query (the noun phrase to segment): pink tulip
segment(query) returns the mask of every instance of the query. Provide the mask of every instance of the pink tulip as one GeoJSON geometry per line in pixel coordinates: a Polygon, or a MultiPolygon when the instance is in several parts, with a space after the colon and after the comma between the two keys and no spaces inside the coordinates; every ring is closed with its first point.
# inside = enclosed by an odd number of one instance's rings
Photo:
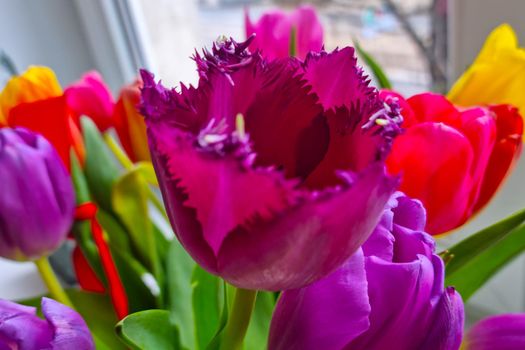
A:
{"type": "Polygon", "coordinates": [[[323,28],[319,20],[315,10],[312,6],[305,5],[298,8],[290,14],[277,10],[265,13],[256,23],[252,22],[247,11],[245,15],[245,22],[246,36],[249,37],[255,33],[256,37],[250,45],[250,50],[260,49],[265,57],[269,59],[288,57],[290,55],[291,37],[292,30],[295,30],[296,40],[296,56],[303,60],[310,51],[320,51],[323,45],[323,28]]]}
{"type": "Polygon", "coordinates": [[[67,99],[67,103],[71,110],[75,112],[78,117],[85,115],[91,118],[100,130],[104,131],[112,126],[112,117],[114,106],[113,98],[109,89],[105,84],[100,74],[95,71],[90,71],[83,75],[80,80],[69,86],[65,91],[65,95],[67,99]]]}

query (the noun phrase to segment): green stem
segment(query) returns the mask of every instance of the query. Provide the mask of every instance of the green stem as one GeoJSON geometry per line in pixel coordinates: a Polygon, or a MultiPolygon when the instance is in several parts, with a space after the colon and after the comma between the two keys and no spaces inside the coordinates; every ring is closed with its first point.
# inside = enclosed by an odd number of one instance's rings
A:
{"type": "Polygon", "coordinates": [[[240,289],[236,289],[234,300],[230,317],[228,320],[221,343],[220,350],[237,350],[242,349],[243,341],[247,331],[252,313],[255,303],[257,291],[253,290],[240,289]]]}
{"type": "Polygon", "coordinates": [[[57,278],[49,263],[48,259],[44,256],[34,261],[42,278],[48,289],[52,297],[59,302],[70,307],[74,308],[73,304],[65,292],[57,278]]]}
{"type": "Polygon", "coordinates": [[[110,149],[117,159],[126,170],[129,170],[133,168],[133,163],[109,133],[105,133],[103,137],[104,137],[104,140],[110,149]]]}

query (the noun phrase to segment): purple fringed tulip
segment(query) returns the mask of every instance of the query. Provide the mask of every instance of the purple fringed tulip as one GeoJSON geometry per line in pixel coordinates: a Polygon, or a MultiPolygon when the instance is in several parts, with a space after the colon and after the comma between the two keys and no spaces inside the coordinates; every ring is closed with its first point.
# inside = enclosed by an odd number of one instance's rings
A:
{"type": "Polygon", "coordinates": [[[279,290],[302,287],[335,270],[366,240],[379,220],[385,204],[397,185],[397,180],[385,175],[383,160],[398,129],[399,116],[397,106],[383,104],[356,63],[353,48],[310,54],[304,63],[294,58],[271,61],[263,60],[258,52],[251,54],[246,49],[251,41],[237,43],[233,40],[216,43],[211,51],[195,57],[201,77],[198,88],[181,86],[180,91],[166,89],[147,72],[143,70],[142,111],[146,118],[151,152],[168,214],[177,237],[196,261],[210,272],[241,288],[279,290]]]}
{"type": "Polygon", "coordinates": [[[0,299],[0,349],[34,350],[38,349],[61,350],[88,350],[95,349],[94,342],[89,330],[81,316],[74,310],[53,300],[43,297],[41,303],[44,319],[39,318],[36,314],[36,308],[22,305],[6,300],[0,299]]]}
{"type": "Polygon", "coordinates": [[[255,23],[252,22],[247,11],[245,13],[245,25],[246,37],[248,38],[253,34],[257,34],[250,46],[251,51],[259,49],[266,58],[271,59],[288,57],[290,54],[292,29],[296,36],[296,54],[298,58],[304,59],[310,51],[320,51],[323,46],[323,28],[313,7],[308,5],[304,5],[297,8],[296,10],[289,14],[279,10],[270,11],[266,13],[255,23]]]}
{"type": "Polygon", "coordinates": [[[525,349],[525,313],[519,314],[505,314],[490,317],[480,321],[476,324],[467,332],[462,349],[469,350],[521,350],[525,349]]]}
{"type": "Polygon", "coordinates": [[[444,288],[444,263],[434,252],[434,240],[423,231],[425,224],[425,211],[419,202],[398,193],[392,197],[380,223],[362,248],[339,269],[325,278],[305,288],[283,292],[274,311],[269,338],[269,349],[303,350],[314,349],[336,350],[340,349],[353,350],[420,350],[455,350],[459,348],[462,335],[464,312],[461,297],[453,288],[444,288]]]}
{"type": "Polygon", "coordinates": [[[5,128],[0,130],[0,177],[1,181],[0,202],[0,256],[10,259],[19,260],[33,260],[49,254],[59,247],[65,239],[73,221],[75,200],[73,187],[69,174],[53,146],[42,136],[21,128],[13,129],[5,128]]]}

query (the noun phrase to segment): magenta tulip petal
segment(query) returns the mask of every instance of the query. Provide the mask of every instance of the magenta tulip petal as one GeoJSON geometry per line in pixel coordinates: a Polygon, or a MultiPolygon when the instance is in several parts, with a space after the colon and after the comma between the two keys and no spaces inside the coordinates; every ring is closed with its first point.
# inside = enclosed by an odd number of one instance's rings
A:
{"type": "MultiPolygon", "coordinates": [[[[395,104],[383,104],[373,89],[367,96],[382,107],[376,112],[345,107],[327,111],[321,105],[304,75],[305,65],[293,57],[268,62],[258,53],[251,53],[245,49],[254,38],[238,44],[233,39],[217,41],[211,50],[195,55],[200,77],[198,88],[182,86],[180,90],[167,90],[146,71],[142,72],[144,87],[142,91],[141,111],[145,115],[152,158],[172,226],[182,244],[200,265],[237,286],[249,289],[281,290],[301,287],[318,279],[335,270],[366,240],[379,220],[384,206],[396,186],[397,181],[385,175],[383,161],[392,139],[399,131],[400,115],[395,104]],[[314,185],[308,181],[322,164],[326,164],[319,172],[314,185]],[[334,147],[344,143],[345,149],[339,153],[334,147]]],[[[350,57],[348,64],[355,64],[355,59],[350,57]]],[[[354,79],[366,79],[360,75],[354,79]]]]}
{"type": "Polygon", "coordinates": [[[203,144],[207,137],[211,137],[215,134],[203,135],[196,140],[191,134],[178,132],[175,128],[169,133],[156,131],[152,127],[151,132],[153,137],[156,141],[155,148],[167,160],[166,165],[169,170],[171,178],[188,195],[184,205],[195,209],[197,218],[201,224],[203,236],[216,256],[217,256],[223,242],[228,233],[235,228],[258,218],[265,219],[271,218],[274,212],[279,212],[289,207],[296,202],[296,193],[292,190],[295,183],[286,181],[279,173],[263,169],[251,169],[249,149],[244,150],[245,145],[239,142],[237,153],[224,157],[220,157],[212,152],[206,152],[205,148],[198,149],[194,147],[195,143],[203,144]]]}
{"type": "Polygon", "coordinates": [[[305,78],[312,87],[312,91],[317,94],[321,103],[325,109],[334,109],[338,107],[345,107],[353,112],[356,108],[358,113],[363,113],[363,115],[371,115],[382,107],[383,104],[380,99],[375,96],[379,93],[373,87],[369,86],[369,81],[361,68],[357,66],[357,61],[354,48],[347,47],[342,49],[338,49],[330,53],[322,52],[309,54],[304,63],[305,78]]]}
{"type": "Polygon", "coordinates": [[[74,83],[67,88],[64,93],[66,97],[68,106],[79,116],[85,115],[90,117],[102,132],[112,126],[112,117],[114,106],[113,98],[109,89],[104,82],[100,74],[95,71],[90,71],[83,75],[80,80],[74,83]]]}
{"type": "Polygon", "coordinates": [[[73,222],[74,206],[74,191],[69,175],[58,155],[48,141],[41,136],[30,132],[24,129],[11,129],[5,128],[0,130],[0,174],[5,190],[0,195],[0,256],[16,260],[35,259],[53,252],[65,239],[73,222]]]}
{"type": "Polygon", "coordinates": [[[218,266],[222,276],[235,285],[250,289],[263,289],[278,290],[293,289],[312,282],[335,270],[339,266],[362,245],[374,228],[389,197],[396,187],[397,181],[387,177],[382,167],[377,165],[360,174],[359,178],[349,188],[333,194],[329,191],[305,202],[285,212],[281,216],[266,222],[260,221],[244,229],[235,230],[225,241],[218,258],[218,266]],[[264,270],[264,274],[257,273],[264,270]]]}
{"type": "Polygon", "coordinates": [[[275,309],[269,337],[269,349],[280,350],[293,350],[342,349],[347,344],[369,328],[369,322],[370,306],[368,298],[368,291],[364,265],[363,251],[359,250],[336,271],[308,288],[297,289],[288,291],[281,296],[275,309]]]}
{"type": "Polygon", "coordinates": [[[525,349],[525,314],[505,314],[490,317],[480,321],[471,328],[466,335],[464,343],[465,350],[491,350],[495,349],[502,350],[520,350],[525,349]]]}
{"type": "Polygon", "coordinates": [[[53,334],[52,347],[53,350],[71,350],[69,349],[83,350],[94,349],[94,342],[86,323],[78,313],[72,309],[51,299],[43,297],[42,300],[42,313],[51,325],[54,330],[53,334]]]}

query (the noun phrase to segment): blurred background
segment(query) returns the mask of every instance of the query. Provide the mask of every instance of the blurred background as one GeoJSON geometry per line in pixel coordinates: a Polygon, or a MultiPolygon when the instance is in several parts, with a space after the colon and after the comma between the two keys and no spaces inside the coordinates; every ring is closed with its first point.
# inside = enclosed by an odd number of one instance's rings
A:
{"type": "MultiPolygon", "coordinates": [[[[179,82],[196,83],[197,79],[194,63],[190,58],[196,48],[208,46],[221,34],[240,40],[244,39],[244,10],[249,11],[250,17],[255,20],[265,11],[278,7],[291,10],[298,5],[308,3],[316,7],[325,28],[325,45],[327,50],[350,45],[355,39],[380,63],[396,89],[407,96],[429,90],[445,93],[447,89],[475,57],[489,32],[502,22],[511,23],[525,45],[525,0],[318,0],[312,1],[282,0],[9,0],[0,0],[0,48],[11,57],[18,71],[23,71],[30,64],[46,65],[54,69],[63,86],[77,80],[84,71],[98,69],[115,94],[123,84],[133,81],[139,67],[148,67],[169,86],[176,86],[179,82]]],[[[494,313],[525,311],[525,258],[521,257],[508,266],[470,300],[468,307],[469,321],[494,313]]],[[[525,159],[522,158],[515,171],[489,206],[477,217],[455,234],[439,241],[440,249],[525,206],[525,159]]],[[[0,298],[21,298],[36,295],[44,290],[32,264],[17,264],[0,260],[0,298]]],[[[0,73],[0,85],[6,81],[8,75],[0,73]]]]}

